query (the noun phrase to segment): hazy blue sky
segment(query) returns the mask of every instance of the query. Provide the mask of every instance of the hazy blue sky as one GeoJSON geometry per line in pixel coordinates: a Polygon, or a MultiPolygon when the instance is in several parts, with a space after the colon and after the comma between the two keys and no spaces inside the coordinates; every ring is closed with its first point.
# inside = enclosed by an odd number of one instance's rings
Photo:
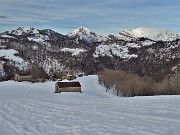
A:
{"type": "Polygon", "coordinates": [[[99,33],[104,34],[110,33],[115,34],[124,29],[129,29],[139,27],[161,28],[173,31],[179,34],[180,32],[180,0],[0,0],[0,32],[8,30],[14,29],[20,26],[26,27],[30,27],[30,26],[41,29],[50,28],[63,34],[66,34],[76,28],[80,26],[84,26],[94,31],[99,33]]]}

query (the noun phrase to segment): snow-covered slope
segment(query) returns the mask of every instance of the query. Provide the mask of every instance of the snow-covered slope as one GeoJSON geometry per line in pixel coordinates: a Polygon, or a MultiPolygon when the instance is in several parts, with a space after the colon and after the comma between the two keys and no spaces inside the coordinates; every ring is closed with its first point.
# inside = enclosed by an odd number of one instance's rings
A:
{"type": "Polygon", "coordinates": [[[83,41],[88,43],[97,42],[105,41],[109,38],[108,37],[97,34],[89,30],[88,28],[84,27],[81,26],[80,28],[76,29],[68,34],[69,37],[74,39],[83,41]]]}
{"type": "Polygon", "coordinates": [[[9,59],[7,60],[14,62],[12,63],[20,69],[24,69],[27,68],[28,62],[24,61],[21,57],[15,56],[15,54],[19,54],[19,52],[13,49],[1,49],[0,52],[0,58],[3,57],[6,59],[9,59]]]}
{"type": "Polygon", "coordinates": [[[0,57],[3,57],[7,59],[12,60],[16,62],[22,63],[24,60],[21,58],[14,55],[14,54],[18,54],[18,52],[16,50],[12,49],[1,49],[0,52],[0,57]]]}
{"type": "Polygon", "coordinates": [[[12,38],[15,39],[13,38],[15,37],[11,36],[5,34],[2,34],[1,37],[4,38],[12,38]]]}
{"type": "Polygon", "coordinates": [[[18,39],[18,38],[22,37],[21,38],[23,37],[26,38],[30,41],[43,42],[44,40],[48,40],[48,37],[40,34],[39,30],[32,27],[20,27],[15,30],[7,31],[2,34],[1,37],[14,38],[18,39]]]}
{"type": "Polygon", "coordinates": [[[137,54],[131,53],[129,51],[130,48],[134,48],[138,49],[145,46],[149,46],[155,43],[156,42],[154,42],[150,40],[146,40],[142,41],[137,42],[139,43],[132,42],[134,43],[128,42],[126,42],[123,46],[122,43],[114,43],[106,44],[102,43],[96,47],[95,51],[93,55],[94,57],[105,56],[113,57],[113,55],[119,57],[123,59],[129,59],[138,57],[137,54]]]}
{"type": "Polygon", "coordinates": [[[125,30],[119,33],[118,37],[117,35],[118,39],[129,40],[143,37],[146,38],[156,41],[161,41],[159,40],[166,41],[172,41],[178,39],[179,37],[178,35],[172,32],[164,30],[154,29],[143,27],[138,28],[129,30],[125,30]]]}
{"type": "Polygon", "coordinates": [[[82,93],[54,93],[55,82],[37,83],[33,84],[26,82],[20,82],[20,83],[12,81],[0,82],[0,134],[5,135],[42,135],[60,135],[58,134],[67,135],[139,135],[179,135],[180,129],[180,96],[167,96],[145,97],[123,98],[119,98],[109,93],[105,93],[106,89],[98,84],[97,80],[97,76],[85,76],[87,77],[77,78],[80,82],[82,86],[82,93]]]}
{"type": "MultiPolygon", "coordinates": [[[[138,56],[135,54],[129,54],[129,51],[127,46],[123,46],[113,43],[115,44],[107,45],[100,45],[97,47],[96,48],[96,49],[93,55],[94,57],[105,56],[113,57],[113,55],[117,56],[124,59],[136,58],[138,56]]],[[[136,44],[132,45],[136,47],[137,46],[136,44]]]]}
{"type": "Polygon", "coordinates": [[[72,56],[76,56],[83,52],[86,52],[86,50],[82,48],[64,48],[60,51],[68,52],[72,53],[72,56]]]}

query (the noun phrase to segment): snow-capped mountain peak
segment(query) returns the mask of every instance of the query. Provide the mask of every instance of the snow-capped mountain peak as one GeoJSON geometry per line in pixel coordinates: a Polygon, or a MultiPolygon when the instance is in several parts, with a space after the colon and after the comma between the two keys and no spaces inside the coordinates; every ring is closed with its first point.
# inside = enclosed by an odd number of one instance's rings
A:
{"type": "Polygon", "coordinates": [[[90,33],[91,31],[87,28],[82,26],[74,31],[77,33],[90,33]]]}
{"type": "Polygon", "coordinates": [[[82,26],[78,28],[68,34],[68,35],[70,38],[74,38],[74,39],[83,41],[88,43],[97,42],[106,41],[107,39],[107,37],[105,36],[100,35],[92,31],[85,27],[82,26]]]}
{"type": "Polygon", "coordinates": [[[92,35],[93,33],[96,34],[88,29],[88,28],[82,26],[78,28],[68,34],[68,36],[72,37],[73,36],[80,35],[81,36],[88,35],[92,35]]]}
{"type": "Polygon", "coordinates": [[[170,31],[158,29],[148,28],[144,27],[141,27],[137,28],[129,30],[125,30],[119,33],[118,38],[121,39],[126,39],[124,40],[133,39],[140,38],[142,37],[150,39],[156,41],[172,41],[177,39],[180,37],[177,34],[170,31]]]}

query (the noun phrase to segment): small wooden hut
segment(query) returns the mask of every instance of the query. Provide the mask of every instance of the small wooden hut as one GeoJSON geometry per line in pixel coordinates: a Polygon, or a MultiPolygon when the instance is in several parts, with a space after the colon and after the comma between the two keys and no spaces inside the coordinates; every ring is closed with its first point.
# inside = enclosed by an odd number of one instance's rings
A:
{"type": "Polygon", "coordinates": [[[32,76],[31,75],[25,76],[21,76],[17,74],[15,74],[15,81],[21,82],[22,81],[30,81],[31,83],[32,79],[32,76]]]}
{"type": "Polygon", "coordinates": [[[55,93],[68,92],[78,92],[82,93],[81,88],[81,86],[79,82],[57,82],[55,85],[55,93]]]}

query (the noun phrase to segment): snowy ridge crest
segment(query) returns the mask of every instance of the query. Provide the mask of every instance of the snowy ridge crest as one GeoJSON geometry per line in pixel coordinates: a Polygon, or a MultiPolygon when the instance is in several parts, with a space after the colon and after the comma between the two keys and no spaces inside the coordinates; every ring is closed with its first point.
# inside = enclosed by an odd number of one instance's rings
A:
{"type": "Polygon", "coordinates": [[[7,31],[1,34],[0,33],[0,37],[4,38],[23,39],[28,39],[29,41],[42,42],[46,41],[47,40],[52,40],[63,39],[67,39],[67,37],[54,31],[50,29],[46,29],[42,30],[36,29],[32,27],[20,27],[15,30],[7,31]]]}
{"type": "Polygon", "coordinates": [[[19,27],[18,29],[10,31],[10,32],[7,33],[9,34],[13,34],[19,36],[19,35],[32,34],[38,34],[39,32],[40,31],[32,27],[19,27]]]}
{"type": "Polygon", "coordinates": [[[120,34],[116,37],[120,38],[118,39],[129,40],[143,37],[146,38],[156,41],[172,41],[177,39],[180,37],[177,34],[170,31],[165,30],[155,29],[143,27],[139,27],[139,28],[129,30],[125,30],[119,33],[120,34]]]}

